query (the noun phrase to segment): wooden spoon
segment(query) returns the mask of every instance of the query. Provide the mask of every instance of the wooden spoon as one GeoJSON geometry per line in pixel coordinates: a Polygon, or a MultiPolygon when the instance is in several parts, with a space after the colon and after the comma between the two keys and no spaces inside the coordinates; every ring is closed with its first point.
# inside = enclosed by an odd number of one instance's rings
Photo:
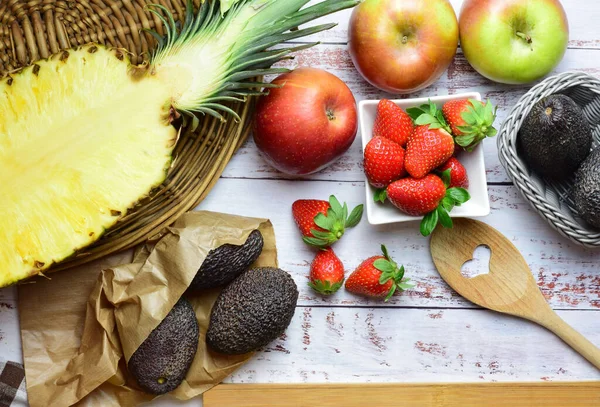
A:
{"type": "Polygon", "coordinates": [[[550,330],[594,365],[600,369],[600,350],[558,316],[549,305],[542,294],[525,260],[516,247],[497,230],[484,223],[474,220],[458,218],[454,220],[453,229],[437,228],[432,235],[431,244],[431,253],[435,264],[442,278],[459,294],[470,301],[484,308],[530,320],[550,330]],[[461,272],[463,265],[473,257],[474,250],[481,245],[488,247],[491,252],[489,273],[471,278],[464,277],[461,272]]]}

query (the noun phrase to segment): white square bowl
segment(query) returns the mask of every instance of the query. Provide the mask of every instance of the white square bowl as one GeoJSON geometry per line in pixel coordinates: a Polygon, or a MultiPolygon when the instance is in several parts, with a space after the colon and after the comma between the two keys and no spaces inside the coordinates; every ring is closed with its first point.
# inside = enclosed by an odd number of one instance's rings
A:
{"type": "MultiPolygon", "coordinates": [[[[469,192],[472,198],[466,203],[453,209],[450,214],[451,217],[465,217],[469,218],[484,217],[490,214],[490,208],[484,159],[483,143],[480,143],[471,153],[462,151],[456,156],[466,169],[469,179],[469,192]]],[[[406,215],[388,201],[384,204],[374,202],[373,197],[376,189],[370,185],[365,176],[367,217],[370,224],[376,225],[414,221],[419,221],[423,218],[406,215]]],[[[359,102],[359,117],[363,151],[373,135],[373,126],[375,121],[379,100],[364,100],[359,102]]],[[[426,104],[430,100],[440,108],[448,101],[460,99],[473,99],[481,101],[481,95],[475,92],[452,95],[410,99],[392,100],[396,105],[405,110],[412,107],[416,107],[426,104]]]]}

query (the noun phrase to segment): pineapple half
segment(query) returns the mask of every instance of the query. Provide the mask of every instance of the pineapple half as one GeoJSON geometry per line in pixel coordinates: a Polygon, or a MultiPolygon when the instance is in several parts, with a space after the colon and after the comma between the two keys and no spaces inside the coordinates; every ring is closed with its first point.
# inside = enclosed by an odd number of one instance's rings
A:
{"type": "Polygon", "coordinates": [[[167,33],[163,38],[152,32],[159,44],[148,65],[132,66],[125,53],[94,44],[62,52],[23,70],[0,83],[0,287],[7,286],[40,273],[95,241],[134,205],[165,180],[178,134],[171,122],[182,113],[196,121],[195,113],[212,115],[224,120],[222,112],[238,116],[222,103],[226,101],[243,101],[247,96],[262,93],[253,89],[270,84],[251,82],[252,77],[287,71],[270,67],[294,51],[316,44],[309,44],[270,50],[274,45],[331,28],[334,23],[301,29],[295,28],[316,18],[356,5],[359,0],[328,0],[303,8],[310,0],[205,0],[195,16],[189,0],[185,20],[179,29],[169,12],[160,5],[152,9],[164,22],[167,33]]]}

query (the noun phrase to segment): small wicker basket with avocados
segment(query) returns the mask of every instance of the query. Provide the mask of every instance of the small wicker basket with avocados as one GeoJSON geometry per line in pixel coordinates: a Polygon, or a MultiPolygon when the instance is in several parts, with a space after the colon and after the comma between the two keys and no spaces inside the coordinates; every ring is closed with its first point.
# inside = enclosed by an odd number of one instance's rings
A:
{"type": "Polygon", "coordinates": [[[576,244],[594,248],[600,247],[600,133],[600,80],[583,72],[567,72],[546,78],[524,95],[513,109],[503,124],[498,136],[499,157],[509,176],[523,196],[531,205],[553,228],[576,244]]]}

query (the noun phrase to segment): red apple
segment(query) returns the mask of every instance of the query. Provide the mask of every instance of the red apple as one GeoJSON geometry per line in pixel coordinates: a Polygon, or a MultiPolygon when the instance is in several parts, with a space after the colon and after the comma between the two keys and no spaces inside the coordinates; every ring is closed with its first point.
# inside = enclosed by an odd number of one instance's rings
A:
{"type": "Polygon", "coordinates": [[[352,92],[344,82],[334,75],[323,70],[304,67],[278,77],[272,82],[283,86],[271,89],[269,95],[260,98],[256,106],[253,134],[256,145],[267,162],[280,171],[292,175],[306,175],[322,170],[331,164],[349,149],[355,139],[358,128],[356,103],[352,92]]]}
{"type": "Polygon", "coordinates": [[[349,26],[349,44],[350,54],[356,68],[369,83],[387,92],[399,94],[415,92],[431,85],[444,73],[452,61],[457,51],[459,36],[457,16],[451,4],[446,0],[366,0],[353,10],[349,26]]]}
{"type": "Polygon", "coordinates": [[[509,84],[523,84],[533,82],[542,78],[551,72],[561,61],[567,49],[569,37],[569,26],[566,13],[559,0],[465,0],[461,9],[459,26],[461,46],[465,56],[474,69],[487,78],[497,82],[509,84]]]}

